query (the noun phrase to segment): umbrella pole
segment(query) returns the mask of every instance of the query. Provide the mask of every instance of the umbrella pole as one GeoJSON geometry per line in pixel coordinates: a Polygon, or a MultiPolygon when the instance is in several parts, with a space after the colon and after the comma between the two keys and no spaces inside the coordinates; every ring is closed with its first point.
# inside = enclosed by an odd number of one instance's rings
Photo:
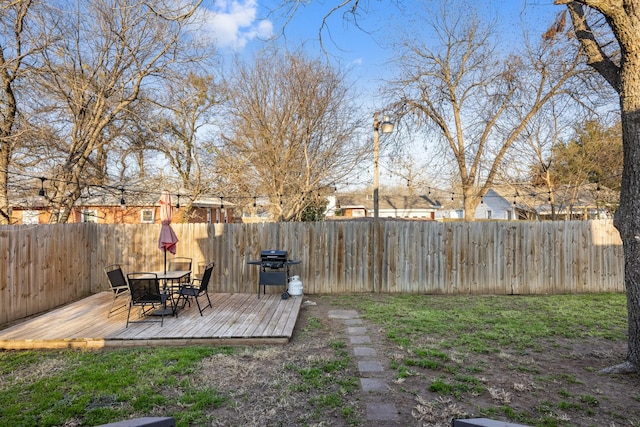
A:
{"type": "Polygon", "coordinates": [[[166,252],[167,252],[165,248],[164,253],[164,272],[166,276],[167,268],[167,257],[166,252]]]}

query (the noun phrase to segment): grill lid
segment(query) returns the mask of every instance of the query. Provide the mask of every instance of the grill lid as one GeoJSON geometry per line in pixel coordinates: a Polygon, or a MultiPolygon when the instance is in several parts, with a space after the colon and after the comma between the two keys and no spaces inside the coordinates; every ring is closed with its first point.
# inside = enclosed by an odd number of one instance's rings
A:
{"type": "Polygon", "coordinates": [[[269,268],[274,269],[278,269],[283,267],[285,262],[287,262],[287,251],[281,250],[265,250],[261,252],[261,261],[263,266],[269,268]]]}
{"type": "Polygon", "coordinates": [[[275,261],[286,262],[287,260],[287,251],[281,250],[265,250],[261,252],[261,259],[263,262],[266,261],[275,261]]]}

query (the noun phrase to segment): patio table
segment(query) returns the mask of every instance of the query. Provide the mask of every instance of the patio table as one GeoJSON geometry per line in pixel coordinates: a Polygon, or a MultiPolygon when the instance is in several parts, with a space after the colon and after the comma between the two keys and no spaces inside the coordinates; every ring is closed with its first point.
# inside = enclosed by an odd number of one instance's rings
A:
{"type": "Polygon", "coordinates": [[[168,289],[167,288],[167,282],[171,281],[172,282],[176,281],[180,282],[181,279],[190,275],[192,270],[183,270],[165,271],[152,271],[151,273],[155,274],[158,280],[162,280],[164,284],[164,290],[168,289]]]}
{"type": "Polygon", "coordinates": [[[159,280],[178,280],[191,274],[191,270],[177,270],[175,271],[151,271],[156,275],[159,280]]]}
{"type": "MultiPolygon", "coordinates": [[[[150,273],[154,273],[158,280],[163,280],[164,285],[163,288],[163,292],[167,293],[169,290],[167,286],[167,281],[179,281],[183,278],[188,276],[191,274],[191,270],[185,270],[165,271],[161,271],[153,271],[150,273]]],[[[161,309],[156,310],[151,313],[151,315],[177,315],[178,308],[177,303],[172,297],[173,289],[171,289],[171,295],[169,295],[169,299],[171,299],[172,308],[167,308],[165,302],[165,306],[161,309]]]]}

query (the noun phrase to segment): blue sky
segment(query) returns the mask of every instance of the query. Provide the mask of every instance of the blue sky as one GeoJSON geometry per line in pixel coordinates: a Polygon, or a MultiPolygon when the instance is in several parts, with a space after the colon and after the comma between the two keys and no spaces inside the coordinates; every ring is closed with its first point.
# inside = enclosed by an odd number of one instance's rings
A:
{"type": "MultiPolygon", "coordinates": [[[[379,110],[385,103],[379,95],[384,79],[393,77],[394,67],[389,63],[394,54],[393,43],[405,32],[411,35],[416,34],[428,39],[429,30],[419,15],[440,13],[439,0],[360,0],[361,14],[358,28],[350,18],[345,19],[345,10],[338,10],[329,18],[322,32],[324,49],[320,46],[319,35],[324,17],[339,0],[309,1],[287,22],[288,12],[280,7],[283,2],[278,0],[222,0],[206,1],[208,30],[215,34],[219,53],[224,56],[249,54],[254,50],[263,48],[266,39],[277,35],[276,43],[298,49],[302,44],[311,55],[325,55],[339,67],[349,70],[349,76],[355,83],[361,94],[359,99],[363,115],[379,110]],[[424,6],[431,10],[424,11],[424,6]]],[[[502,49],[508,52],[514,50],[522,41],[523,30],[529,30],[537,36],[543,33],[552,23],[563,7],[553,5],[553,0],[468,0],[487,21],[494,20],[502,49]]],[[[421,148],[416,146],[414,151],[425,158],[430,156],[421,148]]],[[[448,7],[458,7],[460,0],[449,0],[448,7]]],[[[381,166],[384,170],[385,159],[381,158],[381,166]]]]}
{"type": "MultiPolygon", "coordinates": [[[[304,44],[304,49],[313,55],[325,55],[341,68],[348,71],[348,75],[361,94],[361,104],[364,110],[376,111],[384,102],[379,95],[384,79],[393,77],[394,68],[389,62],[394,55],[393,42],[399,38],[403,31],[428,37],[426,25],[417,16],[425,7],[431,9],[433,13],[440,13],[438,0],[360,0],[359,29],[344,9],[333,12],[322,29],[323,18],[339,0],[308,0],[306,6],[300,6],[293,17],[283,5],[284,0],[204,0],[206,28],[215,38],[219,53],[230,59],[234,55],[246,55],[265,46],[265,40],[276,35],[276,43],[295,49],[304,44]],[[319,32],[322,33],[323,46],[319,45],[319,32]]],[[[508,51],[521,40],[524,28],[531,29],[539,34],[549,27],[563,7],[553,5],[553,0],[467,0],[488,20],[494,19],[504,42],[504,49],[508,51]]],[[[449,0],[448,8],[458,7],[460,0],[449,0]]]]}
{"type": "MultiPolygon", "coordinates": [[[[329,18],[322,34],[325,50],[320,47],[319,38],[323,18],[339,0],[307,1],[308,6],[301,6],[290,21],[285,21],[290,15],[280,0],[205,0],[207,28],[215,37],[219,51],[224,54],[243,54],[264,46],[264,40],[272,36],[278,36],[277,43],[297,49],[303,42],[309,52],[316,55],[328,54],[331,60],[352,71],[354,79],[363,79],[366,85],[384,76],[389,67],[388,62],[393,55],[392,41],[398,37],[402,31],[417,32],[426,31],[425,26],[415,19],[417,12],[426,5],[437,13],[439,1],[429,0],[420,1],[410,0],[376,0],[360,1],[360,29],[349,19],[344,19],[345,10],[338,10],[329,18]]],[[[520,41],[523,26],[541,33],[552,23],[556,14],[564,8],[553,4],[553,0],[476,0],[472,2],[487,19],[496,19],[500,34],[504,34],[505,48],[520,41]]],[[[450,8],[455,7],[461,1],[450,1],[450,8]]]]}

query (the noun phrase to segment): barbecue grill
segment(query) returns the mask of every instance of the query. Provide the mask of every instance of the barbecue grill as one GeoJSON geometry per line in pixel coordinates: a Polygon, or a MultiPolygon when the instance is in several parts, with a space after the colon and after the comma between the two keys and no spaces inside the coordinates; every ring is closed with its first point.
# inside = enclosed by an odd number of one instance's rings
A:
{"type": "Polygon", "coordinates": [[[266,294],[266,286],[283,286],[285,290],[282,295],[283,300],[288,298],[287,286],[289,278],[289,267],[302,262],[298,260],[289,260],[287,251],[281,250],[265,250],[261,252],[261,260],[257,260],[249,261],[248,264],[256,265],[260,265],[258,289],[258,297],[260,297],[260,287],[262,286],[263,290],[263,294],[266,294]]]}

